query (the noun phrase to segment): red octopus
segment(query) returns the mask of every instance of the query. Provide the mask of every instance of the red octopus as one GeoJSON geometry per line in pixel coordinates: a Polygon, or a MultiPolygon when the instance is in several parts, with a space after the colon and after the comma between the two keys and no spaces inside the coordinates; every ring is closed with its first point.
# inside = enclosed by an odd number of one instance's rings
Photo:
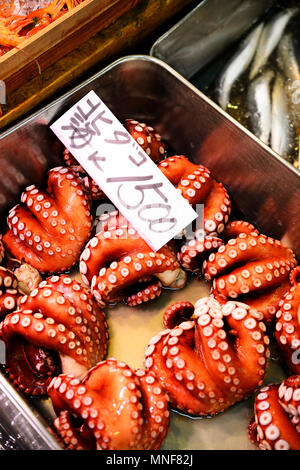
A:
{"type": "Polygon", "coordinates": [[[124,217],[117,215],[115,225],[110,222],[104,225],[104,230],[98,233],[89,241],[80,258],[80,270],[84,282],[91,285],[91,289],[97,301],[103,304],[112,304],[124,300],[131,306],[152,300],[160,294],[162,285],[172,288],[180,288],[184,286],[186,281],[186,275],[180,268],[176,255],[170,247],[166,245],[155,253],[151,249],[124,217]]]}
{"type": "Polygon", "coordinates": [[[270,322],[275,315],[278,302],[289,288],[289,273],[296,264],[296,260],[293,252],[278,241],[256,232],[242,233],[228,241],[226,245],[220,247],[217,252],[210,255],[208,261],[203,262],[203,272],[206,279],[213,280],[212,294],[221,300],[232,299],[240,300],[263,313],[265,321],[270,322]]]}
{"type": "MultiPolygon", "coordinates": [[[[247,305],[232,300],[221,306],[212,296],[197,301],[192,319],[181,323],[176,327],[162,331],[151,340],[146,350],[145,357],[145,367],[156,374],[168,394],[172,407],[194,416],[209,415],[214,415],[225,410],[235,403],[250,396],[263,382],[267,364],[269,339],[264,333],[266,328],[262,321],[262,315],[247,305]]],[[[190,317],[192,310],[190,305],[185,306],[179,303],[168,316],[168,320],[185,316],[190,317]]]]}
{"type": "MultiPolygon", "coordinates": [[[[155,163],[159,163],[165,157],[165,145],[160,136],[153,128],[148,126],[144,123],[141,123],[135,120],[130,119],[126,119],[124,126],[130,134],[143,149],[147,154],[155,163]]],[[[93,200],[99,200],[107,198],[105,194],[94,180],[87,174],[85,170],[73,156],[68,149],[64,149],[63,156],[64,160],[68,167],[79,177],[86,188],[87,191],[93,200]]]]}
{"type": "Polygon", "coordinates": [[[294,375],[285,380],[280,384],[272,384],[262,388],[256,398],[254,406],[255,418],[250,422],[248,430],[251,441],[264,450],[300,450],[300,375],[294,375]]]}
{"type": "Polygon", "coordinates": [[[204,204],[204,230],[206,234],[214,236],[222,232],[229,217],[231,206],[230,200],[227,192],[223,185],[212,178],[209,170],[205,167],[201,165],[197,165],[189,161],[188,158],[182,155],[177,155],[168,158],[160,163],[158,167],[162,172],[179,191],[186,200],[191,204],[204,204]]]}
{"type": "Polygon", "coordinates": [[[107,326],[104,314],[88,291],[78,282],[65,275],[53,276],[40,283],[39,287],[31,292],[29,296],[22,297],[16,310],[8,315],[0,325],[0,337],[6,344],[6,370],[12,382],[24,393],[28,395],[44,395],[52,378],[61,371],[79,376],[84,374],[99,361],[103,359],[106,353],[108,339],[107,326]]]}
{"type": "Polygon", "coordinates": [[[221,239],[217,237],[207,236],[202,238],[190,240],[190,241],[182,246],[181,250],[178,254],[178,258],[183,268],[194,273],[199,273],[202,269],[203,263],[208,255],[217,251],[220,246],[224,245],[224,241],[227,241],[232,238],[236,238],[239,234],[244,233],[250,234],[258,232],[252,224],[244,221],[232,221],[227,224],[221,235],[221,239]]]}
{"type": "Polygon", "coordinates": [[[57,167],[48,172],[48,185],[45,194],[34,186],[27,187],[21,198],[21,203],[14,207],[10,212],[7,220],[9,229],[3,237],[4,246],[17,260],[23,260],[43,273],[61,272],[69,269],[77,262],[83,247],[88,239],[92,226],[89,201],[82,184],[68,168],[57,167]]]}
{"type": "Polygon", "coordinates": [[[134,371],[123,362],[118,362],[114,359],[109,359],[98,364],[88,372],[87,376],[81,381],[69,375],[61,375],[53,380],[48,388],[48,392],[58,416],[54,423],[56,430],[66,449],[73,450],[91,449],[106,450],[143,450],[158,449],[162,443],[167,433],[169,425],[169,414],[167,397],[154,374],[143,370],[134,371]]]}
{"type": "Polygon", "coordinates": [[[22,295],[18,287],[18,281],[15,275],[10,271],[4,267],[0,266],[0,318],[2,318],[6,315],[12,312],[16,309],[18,299],[22,295]]]}
{"type": "Polygon", "coordinates": [[[300,274],[300,266],[297,266],[290,274],[290,279],[292,286],[289,291],[286,292],[283,298],[279,303],[279,309],[276,314],[275,338],[279,349],[289,370],[293,373],[300,374],[300,283],[297,278],[300,274]]]}
{"type": "Polygon", "coordinates": [[[143,149],[146,153],[156,164],[160,162],[165,158],[165,144],[162,140],[161,136],[157,133],[155,129],[143,123],[130,119],[125,119],[125,127],[130,134],[143,149]]]}

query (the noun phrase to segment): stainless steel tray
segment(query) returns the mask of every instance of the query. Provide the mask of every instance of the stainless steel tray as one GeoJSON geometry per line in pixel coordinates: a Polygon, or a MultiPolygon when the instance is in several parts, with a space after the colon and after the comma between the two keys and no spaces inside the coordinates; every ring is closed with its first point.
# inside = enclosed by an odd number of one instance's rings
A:
{"type": "MultiPolygon", "coordinates": [[[[252,27],[260,21],[268,21],[269,17],[288,7],[290,2],[270,0],[230,0],[223,2],[216,0],[205,0],[157,40],[151,48],[151,55],[164,61],[187,79],[208,96],[217,101],[216,91],[218,79],[234,54],[238,45],[252,27]]],[[[242,96],[247,92],[247,81],[237,79],[234,86],[237,97],[233,98],[231,106],[226,109],[231,115],[248,128],[248,116],[242,96]]],[[[296,159],[295,166],[299,165],[296,153],[298,149],[298,137],[293,141],[294,147],[290,159],[296,159]]]]}
{"type": "MultiPolygon", "coordinates": [[[[129,116],[143,120],[155,126],[168,142],[171,151],[184,154],[192,159],[209,167],[217,179],[221,180],[229,191],[236,211],[253,223],[264,233],[285,241],[300,255],[300,241],[298,236],[300,228],[300,176],[288,165],[177,73],[161,61],[147,56],[130,56],[117,61],[81,85],[31,117],[0,136],[0,179],[6,183],[0,189],[1,214],[3,219],[8,208],[18,201],[20,192],[32,179],[37,183],[42,182],[47,168],[57,164],[61,146],[48,126],[92,88],[122,121],[129,116]]],[[[183,290],[172,293],[166,291],[158,300],[139,308],[131,309],[122,305],[107,311],[110,334],[109,355],[125,361],[132,367],[141,367],[144,351],[149,339],[161,329],[162,312],[169,303],[182,299],[193,301],[208,293],[208,283],[194,281],[183,290]]],[[[166,449],[253,449],[246,432],[247,422],[252,413],[252,400],[246,400],[213,419],[192,419],[172,412],[171,429],[162,448],[166,449]]],[[[11,446],[18,440],[21,448],[54,449],[59,447],[46,429],[54,415],[49,400],[29,400],[25,402],[0,373],[0,423],[12,437],[11,446]]],[[[278,380],[284,375],[277,360],[273,360],[266,381],[278,380]]]]}
{"type": "Polygon", "coordinates": [[[247,31],[273,4],[275,0],[228,0],[224,1],[216,0],[204,0],[187,15],[157,40],[153,45],[151,51],[151,55],[162,60],[172,67],[186,78],[190,78],[220,54],[247,31]]]}

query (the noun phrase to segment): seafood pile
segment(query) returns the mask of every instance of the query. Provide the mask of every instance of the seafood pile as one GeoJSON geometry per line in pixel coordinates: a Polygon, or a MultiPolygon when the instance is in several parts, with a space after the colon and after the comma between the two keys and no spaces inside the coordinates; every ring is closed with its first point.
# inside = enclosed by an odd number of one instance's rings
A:
{"type": "Polygon", "coordinates": [[[20,46],[21,43],[57,19],[65,13],[81,3],[84,0],[40,0],[36,1],[24,0],[9,0],[1,3],[0,8],[0,57],[13,48],[20,46]]]}
{"type": "Polygon", "coordinates": [[[250,439],[262,449],[300,449],[300,380],[299,375],[300,321],[299,314],[300,298],[299,267],[293,251],[280,242],[261,233],[248,221],[232,220],[230,196],[223,184],[215,179],[208,168],[192,162],[184,155],[167,155],[165,142],[155,129],[133,119],[124,122],[127,130],[190,204],[204,203],[204,229],[188,239],[184,233],[154,253],[121,213],[115,211],[96,217],[95,202],[106,200],[105,194],[65,148],[61,157],[62,165],[48,171],[46,187],[28,186],[23,192],[17,205],[10,210],[5,231],[0,240],[0,338],[7,348],[4,372],[13,385],[25,396],[49,397],[57,416],[51,424],[51,431],[64,449],[139,450],[158,449],[164,441],[170,425],[170,410],[181,411],[187,418],[213,416],[258,393],[254,407],[254,416],[248,430],[250,439]],[[124,302],[132,309],[150,302],[154,305],[165,289],[180,291],[189,280],[207,282],[211,292],[193,304],[186,298],[169,305],[162,316],[163,330],[156,333],[145,347],[143,368],[133,369],[124,362],[107,356],[109,337],[105,309],[124,302]],[[288,374],[294,374],[281,384],[263,386],[269,363],[270,336],[274,338],[288,374]]]}
{"type": "Polygon", "coordinates": [[[300,12],[299,8],[287,8],[271,16],[266,22],[262,22],[255,26],[242,42],[223,70],[216,86],[216,99],[220,106],[242,122],[247,127],[263,142],[268,145],[278,154],[300,170],[300,148],[299,144],[300,132],[300,54],[299,43],[300,39],[298,26],[300,12]]]}

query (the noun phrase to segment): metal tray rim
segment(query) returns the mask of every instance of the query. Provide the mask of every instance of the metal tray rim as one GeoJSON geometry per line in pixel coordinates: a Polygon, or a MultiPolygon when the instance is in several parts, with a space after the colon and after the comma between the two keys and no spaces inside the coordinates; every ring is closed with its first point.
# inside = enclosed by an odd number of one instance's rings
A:
{"type": "Polygon", "coordinates": [[[223,115],[228,120],[237,127],[245,134],[258,143],[262,147],[268,151],[278,162],[300,178],[300,174],[293,165],[283,159],[267,145],[260,140],[250,131],[241,124],[220,107],[220,106],[198,89],[191,83],[170,66],[160,59],[148,55],[144,55],[128,55],[116,60],[98,72],[88,79],[45,106],[33,114],[29,116],[6,131],[0,134],[0,140],[17,129],[19,129],[27,123],[53,107],[86,86],[105,73],[124,62],[140,60],[144,61],[153,62],[163,68],[181,82],[188,88],[198,95],[204,101],[215,109],[218,113],[223,115]]]}
{"type": "Polygon", "coordinates": [[[185,16],[180,20],[173,26],[158,38],[153,44],[150,50],[150,56],[154,58],[155,58],[154,51],[157,46],[171,34],[179,28],[191,17],[197,12],[200,7],[204,7],[202,6],[210,0],[204,0],[199,4],[185,16]]]}
{"type": "MultiPolygon", "coordinates": [[[[268,151],[269,155],[276,158],[281,165],[285,165],[289,171],[293,171],[300,180],[300,176],[294,167],[283,160],[265,144],[264,144],[243,126],[225,112],[215,103],[168,65],[159,59],[145,55],[131,55],[120,58],[101,70],[81,84],[71,90],[25,119],[0,135],[0,140],[14,131],[21,128],[29,122],[79,90],[83,88],[102,75],[108,72],[117,66],[125,62],[132,61],[147,61],[155,63],[172,75],[198,96],[224,116],[226,120],[230,121],[253,140],[254,140],[261,146],[268,151]]],[[[31,428],[40,435],[41,439],[47,447],[53,450],[61,450],[61,448],[53,437],[34,414],[22,397],[12,386],[2,373],[0,373],[0,390],[3,391],[14,408],[17,408],[24,417],[30,424],[31,428]]]]}

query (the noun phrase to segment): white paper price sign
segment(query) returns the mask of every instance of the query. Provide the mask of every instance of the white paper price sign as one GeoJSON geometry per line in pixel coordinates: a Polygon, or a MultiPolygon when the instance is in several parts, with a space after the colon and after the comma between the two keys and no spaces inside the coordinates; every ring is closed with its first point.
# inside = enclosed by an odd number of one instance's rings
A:
{"type": "Polygon", "coordinates": [[[197,214],[126,130],[120,122],[95,93],[91,91],[52,125],[52,130],[100,187],[119,210],[129,221],[151,248],[156,251],[162,247],[196,218],[197,214]]]}

